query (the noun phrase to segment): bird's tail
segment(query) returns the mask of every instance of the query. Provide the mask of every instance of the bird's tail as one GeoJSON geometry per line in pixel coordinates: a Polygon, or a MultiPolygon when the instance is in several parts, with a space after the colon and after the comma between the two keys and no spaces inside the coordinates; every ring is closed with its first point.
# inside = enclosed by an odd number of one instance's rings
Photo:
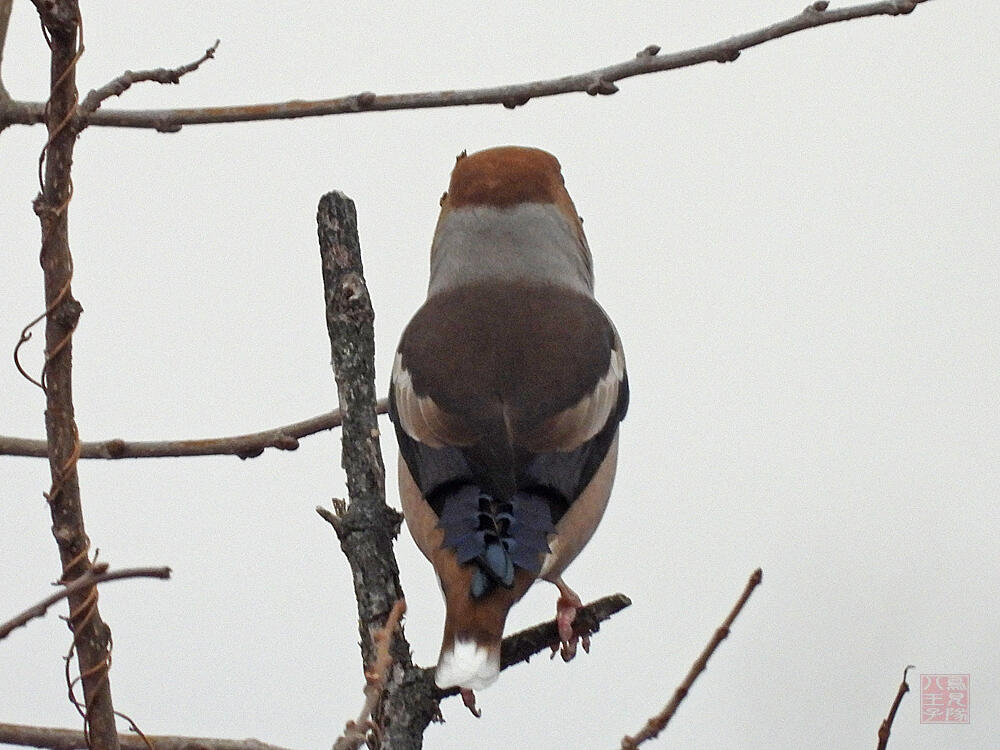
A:
{"type": "Polygon", "coordinates": [[[482,689],[496,681],[500,670],[501,644],[506,620],[510,607],[524,595],[534,580],[533,575],[519,568],[515,572],[510,588],[498,586],[482,597],[473,597],[469,588],[478,568],[474,563],[458,565],[454,556],[447,548],[440,551],[441,557],[449,557],[448,574],[440,577],[445,596],[446,610],[443,640],[436,673],[436,684],[442,688],[457,686],[473,690],[482,689]]]}
{"type": "Polygon", "coordinates": [[[546,498],[520,491],[508,500],[498,500],[472,483],[453,489],[443,500],[438,526],[443,533],[443,542],[432,558],[447,602],[444,637],[436,674],[436,684],[442,688],[456,686],[474,690],[484,688],[496,680],[500,670],[501,641],[508,611],[525,593],[538,574],[545,554],[549,552],[547,537],[554,529],[546,498]]]}

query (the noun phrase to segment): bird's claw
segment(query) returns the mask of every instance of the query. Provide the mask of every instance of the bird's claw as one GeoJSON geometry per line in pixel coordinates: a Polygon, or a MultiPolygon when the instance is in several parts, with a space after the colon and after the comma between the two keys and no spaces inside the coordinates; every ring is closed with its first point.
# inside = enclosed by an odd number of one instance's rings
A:
{"type": "Polygon", "coordinates": [[[459,690],[464,704],[476,718],[480,718],[482,714],[481,710],[478,709],[476,705],[476,698],[474,692],[470,689],[463,688],[459,690]]]}
{"type": "Polygon", "coordinates": [[[579,596],[563,583],[559,586],[561,595],[557,601],[557,625],[560,641],[559,647],[553,647],[552,658],[558,650],[564,662],[568,662],[574,658],[577,652],[577,643],[582,644],[585,652],[589,653],[590,645],[589,635],[581,637],[574,632],[573,625],[578,609],[582,604],[579,596]]]}

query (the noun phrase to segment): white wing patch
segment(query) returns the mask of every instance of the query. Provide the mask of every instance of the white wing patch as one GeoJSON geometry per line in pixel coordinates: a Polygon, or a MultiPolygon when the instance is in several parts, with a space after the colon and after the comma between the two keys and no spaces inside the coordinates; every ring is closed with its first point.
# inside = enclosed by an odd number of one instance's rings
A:
{"type": "Polygon", "coordinates": [[[409,371],[402,365],[402,354],[396,353],[391,378],[396,409],[401,426],[410,437],[432,448],[469,445],[475,443],[475,436],[463,427],[460,420],[444,411],[429,397],[416,395],[409,371]]]}
{"type": "Polygon", "coordinates": [[[520,442],[529,449],[539,452],[561,451],[566,452],[573,450],[596,435],[606,424],[613,410],[617,408],[620,386],[625,373],[624,358],[618,342],[611,352],[609,367],[604,376],[598,381],[593,390],[574,405],[546,420],[529,435],[523,436],[520,442]]]}

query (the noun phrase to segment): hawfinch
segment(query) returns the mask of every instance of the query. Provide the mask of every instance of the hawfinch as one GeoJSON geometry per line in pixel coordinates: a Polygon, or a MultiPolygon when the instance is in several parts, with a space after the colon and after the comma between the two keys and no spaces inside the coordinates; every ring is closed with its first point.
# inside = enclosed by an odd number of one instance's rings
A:
{"type": "Polygon", "coordinates": [[[399,480],[403,513],[416,544],[434,566],[446,601],[444,635],[435,677],[439,688],[459,686],[467,703],[472,690],[488,686],[498,678],[502,635],[508,611],[539,577],[558,586],[557,618],[564,660],[577,650],[572,625],[580,599],[562,580],[562,573],[587,543],[604,513],[615,473],[619,424],[627,410],[628,390],[622,346],[614,326],[593,296],[592,258],[577,212],[564,184],[558,161],[549,153],[532,148],[502,147],[457,157],[431,246],[429,294],[404,331],[394,361],[388,409],[400,447],[399,480]]]}

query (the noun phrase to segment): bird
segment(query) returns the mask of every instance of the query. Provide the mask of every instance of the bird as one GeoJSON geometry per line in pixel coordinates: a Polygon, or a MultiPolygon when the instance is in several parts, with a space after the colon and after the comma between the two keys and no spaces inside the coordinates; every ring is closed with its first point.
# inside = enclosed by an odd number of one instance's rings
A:
{"type": "Polygon", "coordinates": [[[399,490],[404,519],[417,546],[433,565],[445,599],[445,625],[434,681],[440,689],[457,687],[476,716],[474,691],[491,685],[499,676],[501,642],[508,611],[541,578],[558,586],[557,621],[562,658],[572,659],[579,641],[571,626],[582,601],[561,575],[588,542],[605,512],[617,466],[619,425],[628,409],[629,390],[622,343],[612,321],[595,299],[592,257],[577,211],[565,187],[559,160],[544,150],[522,146],[500,146],[457,157],[433,237],[427,298],[403,331],[393,362],[388,409],[399,445],[399,490]]]}

